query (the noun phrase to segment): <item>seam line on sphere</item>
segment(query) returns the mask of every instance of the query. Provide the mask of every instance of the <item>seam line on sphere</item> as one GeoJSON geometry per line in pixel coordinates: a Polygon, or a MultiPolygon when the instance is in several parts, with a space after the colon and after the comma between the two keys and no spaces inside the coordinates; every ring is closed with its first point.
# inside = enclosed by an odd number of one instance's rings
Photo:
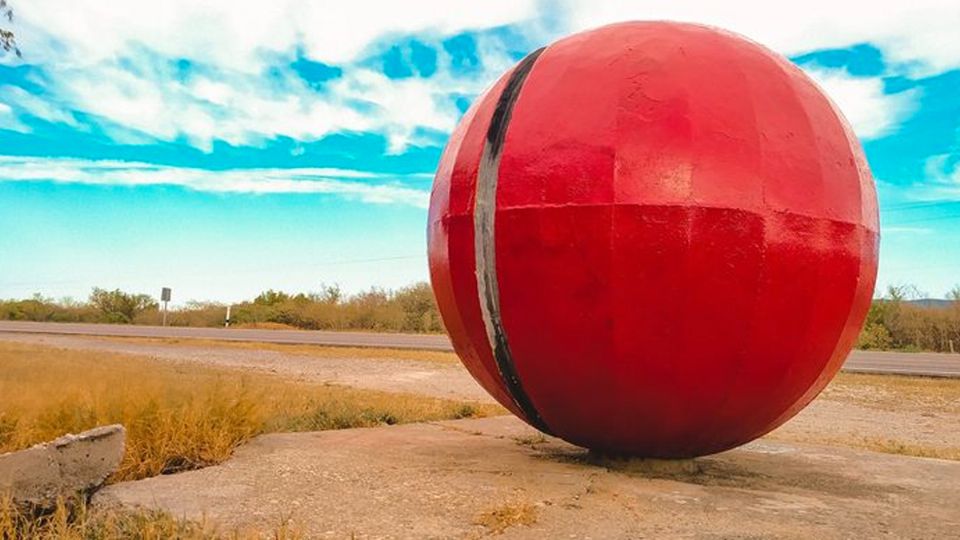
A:
{"type": "Polygon", "coordinates": [[[488,129],[477,175],[474,220],[476,267],[477,282],[481,311],[488,340],[501,377],[510,396],[529,422],[542,432],[551,433],[526,393],[520,381],[501,319],[498,278],[496,272],[495,222],[497,187],[501,154],[513,107],[520,94],[521,89],[534,64],[545,48],[541,48],[531,53],[520,62],[511,74],[497,101],[488,129]]]}

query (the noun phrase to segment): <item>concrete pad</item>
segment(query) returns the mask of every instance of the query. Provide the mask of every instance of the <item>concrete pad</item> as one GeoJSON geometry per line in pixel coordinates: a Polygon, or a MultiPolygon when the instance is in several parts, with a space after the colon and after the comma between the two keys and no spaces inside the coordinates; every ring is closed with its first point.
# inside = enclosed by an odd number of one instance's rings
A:
{"type": "Polygon", "coordinates": [[[608,460],[598,465],[585,450],[540,435],[511,416],[483,419],[313,433],[265,435],[238,450],[228,463],[206,469],[109,486],[93,498],[96,506],[122,505],[164,509],[178,516],[208,520],[225,527],[270,529],[289,516],[307,537],[408,538],[475,538],[492,532],[476,522],[481,515],[513,504],[533,508],[535,523],[506,527],[503,538],[781,537],[788,538],[910,537],[929,538],[955,535],[960,528],[960,462],[906,457],[845,449],[762,440],[729,452],[696,460],[695,467],[648,467],[608,460]]]}
{"type": "Polygon", "coordinates": [[[66,435],[50,442],[37,445],[25,450],[0,455],[0,493],[9,493],[17,503],[36,509],[45,510],[55,507],[58,497],[68,497],[81,493],[88,493],[101,486],[108,476],[116,470],[123,456],[125,440],[125,429],[120,424],[96,428],[76,435],[66,435]]]}

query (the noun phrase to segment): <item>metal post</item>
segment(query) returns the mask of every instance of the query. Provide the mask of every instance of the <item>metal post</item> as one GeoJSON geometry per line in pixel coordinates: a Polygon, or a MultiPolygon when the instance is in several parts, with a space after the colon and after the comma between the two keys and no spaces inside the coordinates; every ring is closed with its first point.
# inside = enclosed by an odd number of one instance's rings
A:
{"type": "Polygon", "coordinates": [[[166,327],[167,323],[167,319],[168,303],[171,298],[171,289],[167,287],[163,287],[161,293],[161,300],[163,303],[162,322],[162,326],[166,327]]]}
{"type": "Polygon", "coordinates": [[[225,328],[228,328],[230,324],[231,312],[231,307],[229,304],[227,307],[225,322],[225,328]]]}

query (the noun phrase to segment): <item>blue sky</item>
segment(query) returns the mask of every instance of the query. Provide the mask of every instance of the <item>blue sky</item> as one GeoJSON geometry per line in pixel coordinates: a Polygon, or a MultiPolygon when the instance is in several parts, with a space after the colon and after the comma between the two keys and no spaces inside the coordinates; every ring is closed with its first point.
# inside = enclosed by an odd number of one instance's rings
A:
{"type": "Polygon", "coordinates": [[[568,33],[624,19],[674,19],[714,24],[743,33],[790,57],[816,79],[840,106],[862,140],[878,184],[883,229],[879,286],[911,282],[933,297],[960,283],[960,38],[960,3],[935,1],[843,3],[820,1],[758,7],[748,0],[655,2],[589,1],[386,2],[358,0],[331,6],[303,0],[278,0],[268,4],[220,0],[151,2],[114,0],[77,0],[63,10],[63,0],[13,0],[22,58],[0,57],[0,298],[43,295],[85,297],[94,285],[156,294],[161,286],[172,286],[175,299],[237,301],[269,288],[306,292],[334,282],[349,292],[374,286],[397,287],[427,278],[424,231],[431,178],[446,137],[473,98],[524,54],[568,33]]]}

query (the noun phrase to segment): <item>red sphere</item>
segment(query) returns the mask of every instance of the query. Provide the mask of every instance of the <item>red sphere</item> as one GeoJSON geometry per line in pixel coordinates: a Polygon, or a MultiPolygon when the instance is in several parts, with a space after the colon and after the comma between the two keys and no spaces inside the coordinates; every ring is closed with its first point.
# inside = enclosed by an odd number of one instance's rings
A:
{"type": "Polygon", "coordinates": [[[813,82],[786,59],[742,37],[709,27],[661,22],[617,24],[570,36],[527,56],[475,102],[449,140],[437,172],[430,205],[428,237],[431,278],[442,316],[456,351],[472,375],[499,402],[533,426],[581,446],[613,453],[675,458],[709,454],[741,445],[776,428],[807,405],[835,375],[849,353],[869,307],[878,264],[878,215],[874,185],[858,141],[839,111],[813,82]]]}

